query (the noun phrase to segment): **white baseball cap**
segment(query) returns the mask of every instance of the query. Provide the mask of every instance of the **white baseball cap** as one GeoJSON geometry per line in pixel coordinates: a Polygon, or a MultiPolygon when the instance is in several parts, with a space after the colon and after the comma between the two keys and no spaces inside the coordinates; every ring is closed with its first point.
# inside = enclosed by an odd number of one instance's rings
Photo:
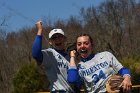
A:
{"type": "Polygon", "coordinates": [[[61,29],[54,29],[50,31],[49,36],[49,40],[54,34],[58,33],[64,35],[64,31],[61,29]]]}

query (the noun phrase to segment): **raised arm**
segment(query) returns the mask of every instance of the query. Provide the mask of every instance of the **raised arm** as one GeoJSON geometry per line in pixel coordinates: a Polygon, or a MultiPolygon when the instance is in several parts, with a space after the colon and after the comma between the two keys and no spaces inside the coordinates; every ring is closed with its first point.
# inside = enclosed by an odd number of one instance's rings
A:
{"type": "Polygon", "coordinates": [[[67,77],[68,81],[68,82],[73,83],[74,83],[78,80],[79,76],[77,68],[75,62],[75,52],[77,51],[74,50],[70,52],[70,66],[68,70],[68,79],[67,77]]]}
{"type": "Polygon", "coordinates": [[[34,41],[32,48],[32,55],[35,60],[36,58],[36,60],[38,64],[41,64],[43,59],[43,55],[41,51],[42,45],[42,35],[43,29],[41,20],[40,22],[39,20],[36,24],[36,26],[38,30],[37,35],[34,41]]]}

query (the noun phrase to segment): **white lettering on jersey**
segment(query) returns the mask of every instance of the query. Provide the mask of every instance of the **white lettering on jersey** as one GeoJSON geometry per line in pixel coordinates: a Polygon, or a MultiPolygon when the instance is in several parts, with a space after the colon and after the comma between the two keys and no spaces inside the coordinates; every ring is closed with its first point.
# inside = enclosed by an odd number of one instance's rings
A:
{"type": "Polygon", "coordinates": [[[86,69],[81,69],[81,73],[82,77],[88,76],[88,75],[93,73],[98,70],[107,66],[108,64],[105,60],[105,62],[97,64],[98,65],[92,66],[89,68],[85,70],[86,69]]]}
{"type": "Polygon", "coordinates": [[[61,68],[68,68],[68,63],[64,61],[63,57],[60,57],[62,56],[58,54],[57,57],[58,62],[56,63],[58,63],[58,67],[61,68]]]}

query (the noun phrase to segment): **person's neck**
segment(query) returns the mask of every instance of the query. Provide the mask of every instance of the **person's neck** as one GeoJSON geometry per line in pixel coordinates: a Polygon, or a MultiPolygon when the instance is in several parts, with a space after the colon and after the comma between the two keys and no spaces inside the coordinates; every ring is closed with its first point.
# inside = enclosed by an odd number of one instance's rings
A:
{"type": "Polygon", "coordinates": [[[67,54],[65,53],[65,49],[60,49],[52,48],[54,49],[63,56],[65,57],[67,54]]]}
{"type": "Polygon", "coordinates": [[[85,62],[91,60],[94,56],[94,54],[90,54],[89,56],[85,58],[81,58],[81,61],[85,62]]]}

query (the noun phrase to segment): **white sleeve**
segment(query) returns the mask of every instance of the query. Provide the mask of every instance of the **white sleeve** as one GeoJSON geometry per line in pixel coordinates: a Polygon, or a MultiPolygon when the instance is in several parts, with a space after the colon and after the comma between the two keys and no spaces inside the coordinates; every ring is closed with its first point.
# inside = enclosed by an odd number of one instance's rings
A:
{"type": "Polygon", "coordinates": [[[106,52],[106,55],[109,61],[110,61],[110,65],[111,65],[114,71],[118,73],[118,71],[122,68],[123,68],[122,64],[120,63],[112,53],[108,52],[106,52]]]}

